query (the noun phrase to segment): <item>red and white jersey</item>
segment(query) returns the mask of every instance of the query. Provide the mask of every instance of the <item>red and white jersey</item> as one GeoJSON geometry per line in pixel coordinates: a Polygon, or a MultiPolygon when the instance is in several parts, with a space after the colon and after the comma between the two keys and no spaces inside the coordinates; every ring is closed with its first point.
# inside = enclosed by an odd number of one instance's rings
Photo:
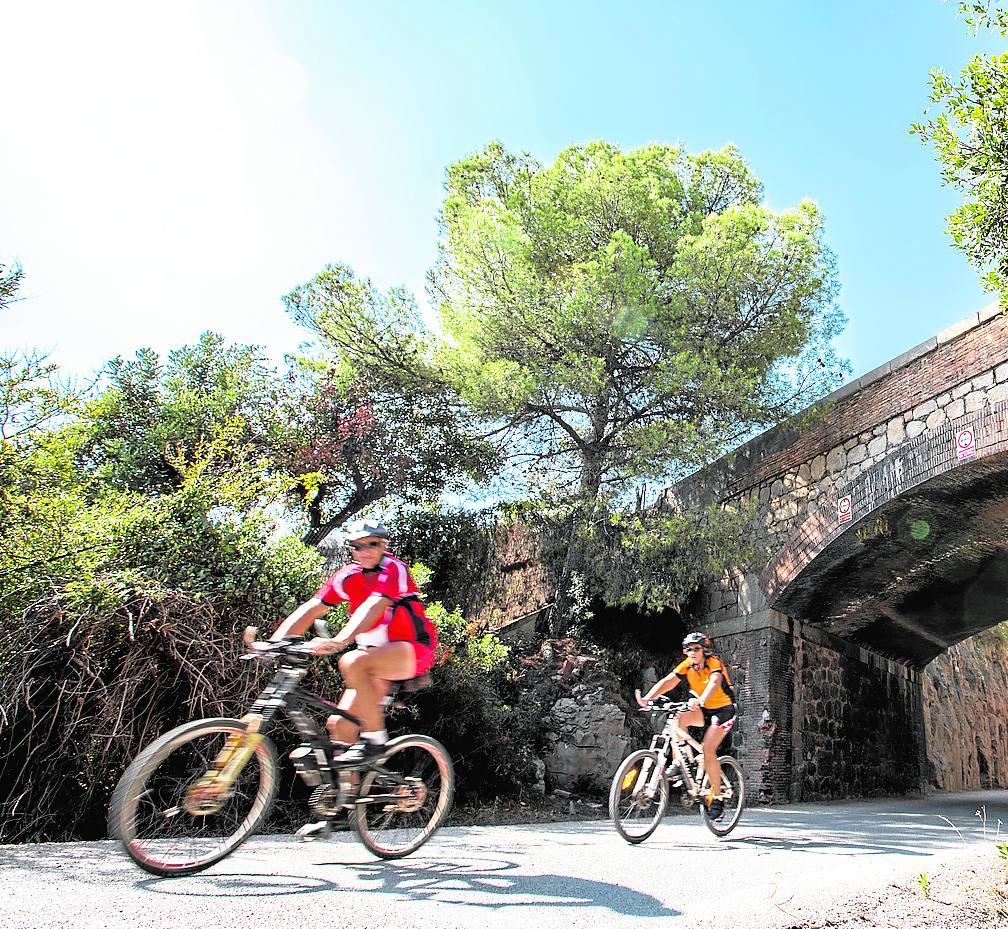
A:
{"type": "Polygon", "coordinates": [[[411,600],[408,607],[395,607],[395,602],[411,594],[418,595],[418,588],[406,565],[398,559],[386,554],[374,569],[366,569],[355,563],[343,567],[326,582],[315,596],[326,605],[332,606],[341,601],[348,601],[351,614],[371,596],[377,594],[393,600],[394,604],[387,609],[381,621],[373,628],[356,636],[357,645],[371,647],[390,641],[405,640],[428,644],[431,637],[436,645],[436,636],[419,600],[411,600]]]}

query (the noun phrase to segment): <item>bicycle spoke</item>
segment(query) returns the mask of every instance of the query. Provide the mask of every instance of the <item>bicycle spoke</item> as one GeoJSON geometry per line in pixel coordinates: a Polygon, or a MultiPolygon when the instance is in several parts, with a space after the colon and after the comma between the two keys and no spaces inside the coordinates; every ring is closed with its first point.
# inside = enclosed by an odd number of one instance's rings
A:
{"type": "Polygon", "coordinates": [[[357,828],[362,840],[376,854],[383,857],[399,857],[416,849],[432,834],[447,814],[453,794],[454,775],[447,755],[439,744],[423,737],[406,736],[400,746],[395,746],[377,769],[365,775],[355,812],[357,828]]]}
{"type": "Polygon", "coordinates": [[[271,749],[259,748],[238,775],[229,792],[219,799],[219,806],[214,809],[212,799],[203,801],[205,813],[195,810],[192,790],[212,767],[226,737],[236,730],[202,724],[188,732],[180,731],[163,744],[151,746],[151,757],[138,759],[137,767],[128,771],[113,803],[117,819],[114,830],[123,840],[129,853],[143,867],[156,873],[187,873],[207,866],[232,851],[250,834],[268,810],[275,787],[275,762],[271,749]]]}
{"type": "Polygon", "coordinates": [[[624,839],[633,843],[643,841],[652,833],[664,816],[669,796],[668,786],[664,776],[654,777],[656,758],[650,751],[639,751],[628,756],[617,771],[610,788],[609,807],[610,816],[617,830],[624,839]]]}
{"type": "MultiPolygon", "coordinates": [[[[737,824],[741,815],[745,800],[745,787],[740,766],[735,760],[729,757],[720,758],[722,775],[721,796],[723,807],[722,815],[716,821],[707,815],[706,807],[702,808],[702,816],[705,823],[712,832],[719,836],[727,835],[737,824]]],[[[705,777],[704,786],[709,786],[709,782],[705,777]]]]}

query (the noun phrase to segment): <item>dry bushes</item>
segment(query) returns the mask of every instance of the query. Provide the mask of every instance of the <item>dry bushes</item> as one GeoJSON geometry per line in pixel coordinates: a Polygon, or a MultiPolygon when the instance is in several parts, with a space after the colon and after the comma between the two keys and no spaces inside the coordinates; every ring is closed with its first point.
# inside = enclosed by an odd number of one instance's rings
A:
{"type": "Polygon", "coordinates": [[[0,636],[0,841],[103,836],[107,800],[119,775],[139,749],[165,731],[192,718],[240,713],[258,684],[255,674],[240,674],[237,623],[226,620],[212,604],[170,591],[156,597],[144,593],[123,601],[115,612],[95,611],[72,617],[62,610],[55,596],[34,603],[19,622],[3,624],[0,636]]]}

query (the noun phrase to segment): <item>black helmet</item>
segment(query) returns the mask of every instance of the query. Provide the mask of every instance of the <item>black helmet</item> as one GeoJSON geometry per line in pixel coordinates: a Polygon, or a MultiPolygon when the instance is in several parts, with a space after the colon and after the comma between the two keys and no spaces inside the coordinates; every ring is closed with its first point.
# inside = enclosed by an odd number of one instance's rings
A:
{"type": "Polygon", "coordinates": [[[682,642],[683,648],[689,645],[694,645],[698,644],[702,646],[705,656],[710,657],[713,653],[713,644],[710,638],[704,632],[694,632],[687,635],[682,642]]]}
{"type": "Polygon", "coordinates": [[[344,539],[347,543],[370,537],[388,539],[389,535],[387,528],[379,521],[365,519],[349,523],[343,530],[344,539]]]}

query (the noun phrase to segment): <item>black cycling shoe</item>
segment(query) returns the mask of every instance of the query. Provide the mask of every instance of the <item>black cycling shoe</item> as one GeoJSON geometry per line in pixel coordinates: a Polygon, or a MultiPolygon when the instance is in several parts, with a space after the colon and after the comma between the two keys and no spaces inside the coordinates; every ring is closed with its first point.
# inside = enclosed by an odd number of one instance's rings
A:
{"type": "Polygon", "coordinates": [[[706,812],[709,819],[715,821],[719,820],[722,816],[724,812],[724,805],[721,798],[708,799],[708,803],[706,808],[706,812]]]}
{"type": "Polygon", "coordinates": [[[352,765],[365,764],[376,760],[384,755],[386,750],[386,744],[378,745],[366,740],[357,743],[347,750],[333,759],[334,763],[341,765],[352,765]]]}

